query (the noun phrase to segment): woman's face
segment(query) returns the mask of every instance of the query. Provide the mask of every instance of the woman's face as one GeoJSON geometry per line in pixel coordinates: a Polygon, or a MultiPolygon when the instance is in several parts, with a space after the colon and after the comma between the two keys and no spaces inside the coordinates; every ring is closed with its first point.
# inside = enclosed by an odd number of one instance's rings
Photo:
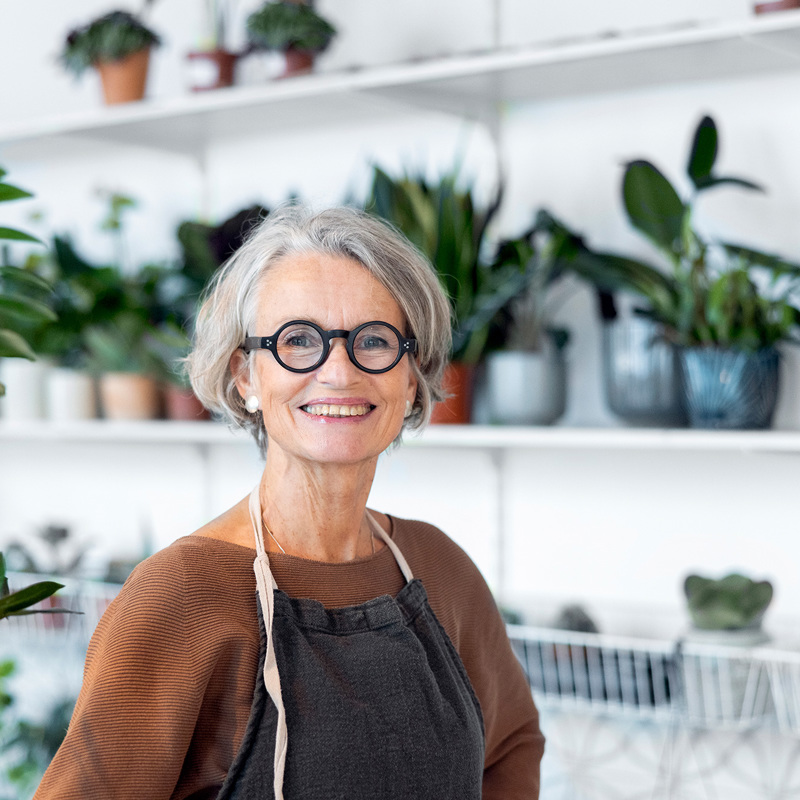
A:
{"type": "MultiPolygon", "coordinates": [[[[417,383],[406,355],[390,371],[376,375],[362,371],[350,361],[343,338],[331,339],[329,357],[319,368],[307,373],[294,373],[281,366],[269,350],[255,351],[252,381],[247,369],[239,369],[245,360],[240,350],[232,358],[233,374],[238,374],[237,387],[242,396],[257,395],[272,453],[276,446],[289,456],[316,462],[354,463],[375,458],[389,446],[401,430],[407,401],[414,401],[417,383]]],[[[247,335],[272,336],[286,321],[307,320],[326,330],[340,329],[351,330],[368,321],[388,322],[404,334],[408,333],[401,310],[386,288],[357,262],[348,258],[311,253],[289,255],[266,274],[260,292],[256,328],[247,335]]]]}

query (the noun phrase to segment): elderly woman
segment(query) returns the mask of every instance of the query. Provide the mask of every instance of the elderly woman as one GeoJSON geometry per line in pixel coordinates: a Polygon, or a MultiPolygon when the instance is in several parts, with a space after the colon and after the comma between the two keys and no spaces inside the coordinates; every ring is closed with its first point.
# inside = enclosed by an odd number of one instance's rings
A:
{"type": "Polygon", "coordinates": [[[36,800],[262,798],[294,800],[447,800],[537,798],[543,741],[528,685],[509,645],[501,617],[481,575],[461,549],[436,527],[366,509],[378,458],[405,430],[422,428],[442,393],[441,378],[450,343],[449,306],[429,265],[400,234],[368,216],[346,208],[315,213],[293,205],[269,215],[219,273],[201,309],[189,369],[194,389],[206,406],[252,432],[267,457],[262,478],[250,495],[194,534],[180,539],[138,566],[99,624],[88,653],[84,683],[66,738],[37,791],[36,800]]]}

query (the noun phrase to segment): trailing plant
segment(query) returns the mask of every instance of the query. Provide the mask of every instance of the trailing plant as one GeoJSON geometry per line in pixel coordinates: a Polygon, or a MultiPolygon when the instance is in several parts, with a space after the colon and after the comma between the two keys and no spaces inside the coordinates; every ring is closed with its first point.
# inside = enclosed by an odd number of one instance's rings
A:
{"type": "Polygon", "coordinates": [[[684,591],[690,616],[696,628],[712,630],[731,630],[755,627],[759,625],[763,616],[773,597],[773,587],[769,581],[755,581],[741,574],[733,573],[718,580],[690,574],[685,580],[684,591]]]}
{"type": "Polygon", "coordinates": [[[752,351],[792,339],[800,314],[794,299],[800,278],[800,266],[775,255],[730,242],[706,239],[694,226],[694,206],[700,193],[725,185],[760,191],[759,185],[742,178],[717,175],[714,169],[718,152],[718,132],[712,117],[704,116],[695,130],[686,170],[694,192],[683,200],[668,179],[651,162],[639,159],[626,164],[622,185],[623,204],[630,223],[658,248],[670,270],[665,271],[638,260],[591,250],[582,242],[576,256],[576,265],[583,275],[604,290],[626,289],[642,297],[648,305],[640,311],[662,324],[667,338],[682,346],[714,346],[752,351]]]}
{"type": "Polygon", "coordinates": [[[450,301],[454,322],[452,360],[475,364],[479,360],[486,344],[489,322],[493,314],[487,314],[484,308],[491,280],[491,268],[483,259],[487,227],[499,207],[502,194],[501,188],[485,208],[478,208],[471,187],[460,188],[456,169],[431,182],[421,174],[406,174],[396,179],[375,165],[371,187],[366,205],[367,210],[393,224],[430,260],[450,301]]]}
{"type": "Polygon", "coordinates": [[[138,16],[125,11],[115,10],[98,18],[83,26],[73,29],[68,33],[60,59],[64,67],[75,75],[80,76],[89,68],[101,62],[118,61],[144,49],[159,46],[161,42],[160,37],[142,22],[138,16]]]}
{"type": "Polygon", "coordinates": [[[326,49],[337,32],[334,26],[318,14],[309,6],[299,2],[277,0],[265,3],[247,18],[246,26],[251,49],[275,50],[282,51],[293,49],[320,53],[326,49]]]}

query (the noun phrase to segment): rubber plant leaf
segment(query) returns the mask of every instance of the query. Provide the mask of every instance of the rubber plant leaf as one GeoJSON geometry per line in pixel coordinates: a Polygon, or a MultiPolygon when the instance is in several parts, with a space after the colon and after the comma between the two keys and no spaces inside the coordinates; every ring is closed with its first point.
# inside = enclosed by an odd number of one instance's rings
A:
{"type": "Polygon", "coordinates": [[[716,125],[711,117],[706,115],[701,120],[695,132],[690,152],[689,161],[687,167],[687,173],[694,186],[698,189],[706,188],[711,177],[714,164],[716,160],[718,144],[718,137],[716,125]]]}
{"type": "Polygon", "coordinates": [[[651,162],[638,160],[627,164],[623,181],[623,202],[630,221],[634,226],[649,238],[660,248],[668,252],[674,259],[681,250],[682,225],[685,212],[684,204],[669,181],[651,162]]]}

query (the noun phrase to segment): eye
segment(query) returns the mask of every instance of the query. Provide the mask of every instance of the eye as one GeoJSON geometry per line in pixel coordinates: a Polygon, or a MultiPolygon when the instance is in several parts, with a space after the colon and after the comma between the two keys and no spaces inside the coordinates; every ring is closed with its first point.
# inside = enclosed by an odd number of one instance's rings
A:
{"type": "Polygon", "coordinates": [[[389,347],[389,343],[386,339],[376,335],[370,335],[365,337],[359,342],[359,346],[364,349],[385,349],[389,347]]]}

